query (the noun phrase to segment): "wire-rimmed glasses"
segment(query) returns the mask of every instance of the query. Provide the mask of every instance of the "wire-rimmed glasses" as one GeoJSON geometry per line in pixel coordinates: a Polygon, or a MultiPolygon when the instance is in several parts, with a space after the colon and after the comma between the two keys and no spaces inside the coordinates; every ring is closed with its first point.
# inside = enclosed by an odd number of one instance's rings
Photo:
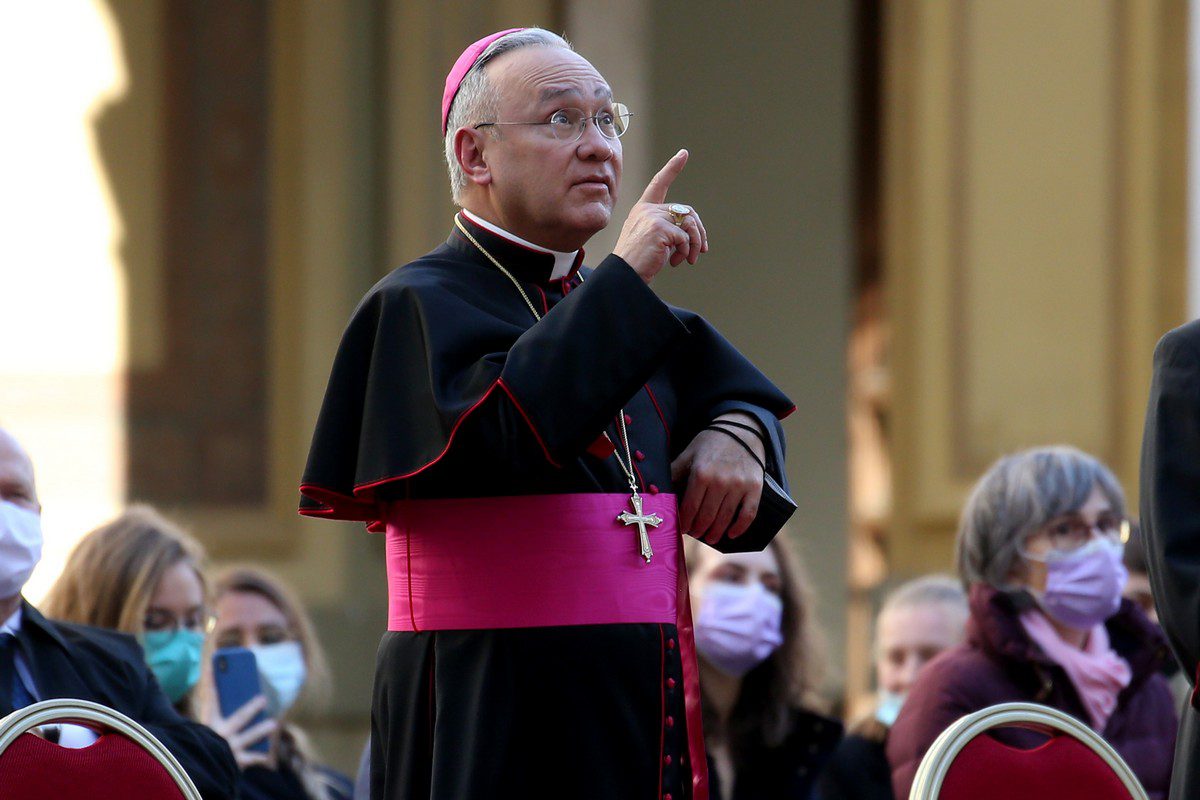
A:
{"type": "Polygon", "coordinates": [[[608,139],[617,139],[627,132],[632,114],[624,103],[612,103],[610,107],[592,116],[577,108],[563,108],[552,113],[547,120],[538,122],[485,122],[474,125],[475,129],[491,126],[542,126],[557,139],[564,142],[574,142],[582,138],[588,122],[593,122],[601,135],[608,139]]]}

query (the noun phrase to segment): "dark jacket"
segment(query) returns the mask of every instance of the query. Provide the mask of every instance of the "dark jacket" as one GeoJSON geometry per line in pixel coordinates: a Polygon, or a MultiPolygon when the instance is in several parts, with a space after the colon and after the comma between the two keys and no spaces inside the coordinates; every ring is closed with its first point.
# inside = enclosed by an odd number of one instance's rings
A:
{"type": "Polygon", "coordinates": [[[334,770],[322,767],[316,768],[326,792],[325,797],[315,797],[308,792],[299,774],[288,764],[282,762],[276,770],[260,766],[251,766],[242,772],[239,782],[239,800],[351,800],[353,793],[353,785],[348,777],[334,770]]]}
{"type": "Polygon", "coordinates": [[[872,720],[871,727],[880,729],[877,735],[871,735],[854,729],[843,738],[827,762],[818,779],[817,790],[814,796],[816,800],[893,800],[890,766],[886,756],[886,745],[887,729],[872,720]]]}
{"type": "Polygon", "coordinates": [[[711,758],[708,765],[710,800],[807,800],[811,795],[816,778],[841,737],[842,727],[840,722],[803,709],[793,709],[789,733],[780,745],[772,747],[761,742],[744,745],[734,753],[734,787],[723,787],[711,758]]]}
{"type": "Polygon", "coordinates": [[[1183,707],[1171,796],[1177,798],[1200,797],[1200,701],[1195,690],[1200,661],[1200,551],[1200,320],[1173,330],[1162,338],[1155,350],[1152,382],[1144,431],[1140,480],[1141,520],[1146,556],[1159,620],[1192,687],[1190,702],[1183,707]]]}
{"type": "MultiPolygon", "coordinates": [[[[978,583],[971,590],[966,642],[939,655],[922,669],[888,738],[887,750],[896,797],[907,797],[921,759],[936,737],[953,722],[965,715],[999,703],[1021,701],[1050,705],[1086,723],[1089,719],[1074,686],[1061,667],[1047,657],[1025,632],[1018,619],[1020,595],[1010,595],[978,583]]],[[[1124,600],[1118,612],[1106,624],[1113,649],[1130,664],[1132,682],[1119,694],[1117,707],[1101,733],[1133,769],[1151,798],[1166,798],[1169,785],[1177,715],[1166,680],[1159,669],[1168,653],[1161,631],[1130,601],[1124,600]]],[[[1009,729],[999,737],[1013,746],[1031,747],[1044,738],[1034,732],[1009,729]]]]}
{"type": "Polygon", "coordinates": [[[98,702],[130,717],[141,724],[173,753],[190,776],[205,800],[225,800],[236,796],[237,767],[226,741],[204,725],[184,719],[176,712],[158,686],[135,639],[125,634],[76,624],[47,620],[28,603],[24,603],[19,643],[40,699],[69,698],[98,702]]]}

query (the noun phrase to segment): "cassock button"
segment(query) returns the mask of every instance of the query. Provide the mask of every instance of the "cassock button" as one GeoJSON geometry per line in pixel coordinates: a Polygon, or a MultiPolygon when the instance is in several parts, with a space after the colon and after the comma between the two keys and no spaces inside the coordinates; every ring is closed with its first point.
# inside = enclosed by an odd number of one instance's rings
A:
{"type": "Polygon", "coordinates": [[[674,724],[674,720],[673,716],[667,716],[665,720],[666,727],[673,728],[674,724]]]}
{"type": "Polygon", "coordinates": [[[667,643],[667,648],[672,651],[675,647],[675,640],[673,639],[669,639],[667,643]]]}
{"type": "Polygon", "coordinates": [[[648,490],[651,495],[656,495],[659,491],[658,487],[654,484],[649,484],[648,490]]]}
{"type": "Polygon", "coordinates": [[[633,420],[632,416],[626,412],[624,415],[624,421],[626,425],[632,424],[633,420]]]}
{"type": "Polygon", "coordinates": [[[672,758],[670,755],[666,755],[663,760],[664,761],[664,765],[669,766],[672,764],[672,758]]]}
{"type": "Polygon", "coordinates": [[[676,686],[676,682],[674,678],[668,678],[666,682],[667,689],[672,689],[676,686]]]}
{"type": "Polygon", "coordinates": [[[634,454],[635,459],[640,462],[645,460],[645,455],[642,451],[638,450],[634,454]]]}
{"type": "Polygon", "coordinates": [[[672,800],[672,795],[669,793],[663,795],[663,800],[672,800]]]}

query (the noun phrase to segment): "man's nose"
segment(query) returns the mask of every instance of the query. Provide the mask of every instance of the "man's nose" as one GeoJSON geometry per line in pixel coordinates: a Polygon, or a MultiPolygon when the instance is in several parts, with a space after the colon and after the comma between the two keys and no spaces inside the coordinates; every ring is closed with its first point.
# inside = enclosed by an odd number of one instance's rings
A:
{"type": "Polygon", "coordinates": [[[606,161],[612,158],[615,153],[616,140],[610,140],[602,134],[595,119],[588,119],[584,121],[585,128],[581,137],[577,143],[577,152],[581,158],[606,161]]]}

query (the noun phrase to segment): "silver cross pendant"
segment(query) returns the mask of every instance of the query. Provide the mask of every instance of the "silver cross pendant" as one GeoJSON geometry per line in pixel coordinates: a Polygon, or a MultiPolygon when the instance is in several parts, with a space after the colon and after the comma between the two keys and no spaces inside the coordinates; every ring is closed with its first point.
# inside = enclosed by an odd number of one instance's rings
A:
{"type": "Polygon", "coordinates": [[[647,515],[643,513],[642,498],[635,490],[631,495],[630,500],[634,513],[623,511],[617,516],[617,520],[627,526],[632,525],[638,525],[639,554],[649,563],[653,554],[646,528],[647,525],[654,527],[659,526],[664,521],[661,517],[654,513],[647,515]]]}

